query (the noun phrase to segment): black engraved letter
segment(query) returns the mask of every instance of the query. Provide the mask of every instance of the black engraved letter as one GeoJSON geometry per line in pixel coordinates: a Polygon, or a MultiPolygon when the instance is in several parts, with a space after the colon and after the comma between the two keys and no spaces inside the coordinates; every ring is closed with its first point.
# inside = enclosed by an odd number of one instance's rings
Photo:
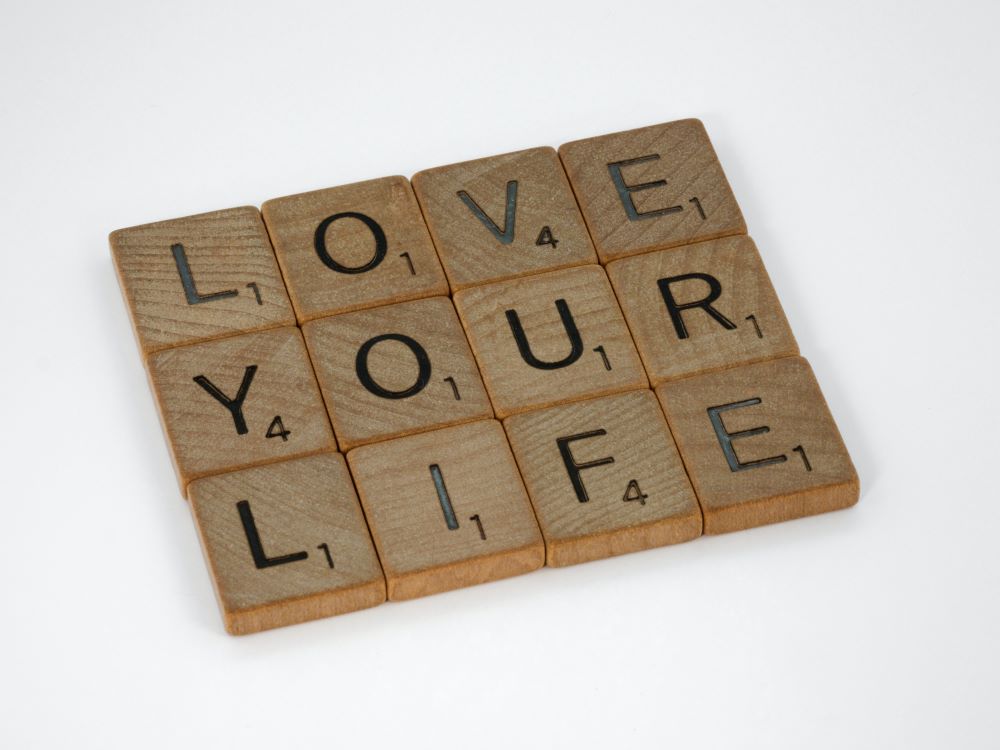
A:
{"type": "Polygon", "coordinates": [[[355,366],[357,376],[364,387],[373,394],[387,399],[402,399],[415,395],[425,388],[431,378],[431,364],[425,349],[415,340],[403,334],[388,333],[374,337],[365,342],[357,352],[355,366]],[[376,344],[388,340],[395,340],[409,347],[416,358],[419,367],[417,379],[411,387],[400,391],[395,391],[387,389],[375,382],[368,369],[368,357],[371,350],[376,344]]]}
{"type": "Polygon", "coordinates": [[[606,430],[600,429],[559,438],[556,441],[563,461],[579,502],[583,503],[589,501],[589,497],[581,476],[581,470],[615,463],[613,457],[607,457],[592,461],[580,463],[576,462],[571,450],[570,444],[575,441],[606,435],[606,430]]]}
{"type": "Polygon", "coordinates": [[[696,308],[701,308],[725,329],[732,330],[738,328],[734,323],[713,307],[711,303],[718,299],[722,293],[721,283],[715,277],[702,273],[690,273],[681,275],[659,279],[657,283],[667,309],[679,339],[687,339],[689,335],[681,313],[685,310],[696,308]],[[709,294],[702,299],[681,304],[677,302],[670,288],[670,284],[693,279],[704,281],[709,287],[709,294]]]}
{"type": "Polygon", "coordinates": [[[503,244],[510,244],[514,241],[516,206],[518,185],[517,181],[511,180],[506,185],[505,222],[502,229],[490,218],[466,191],[458,191],[457,195],[483,225],[503,244]]]}
{"type": "Polygon", "coordinates": [[[567,356],[560,360],[553,362],[540,361],[532,352],[517,312],[512,309],[505,310],[505,314],[519,351],[522,357],[527,364],[538,369],[547,370],[559,369],[572,364],[579,359],[583,351],[583,343],[579,332],[565,299],[556,299],[555,304],[571,344],[571,351],[567,356]]]}
{"type": "Polygon", "coordinates": [[[631,185],[626,184],[620,168],[624,166],[643,163],[660,159],[658,153],[608,164],[608,169],[621,201],[628,217],[632,221],[680,212],[684,209],[679,205],[639,212],[636,208],[631,193],[666,186],[666,180],[657,180],[650,182],[631,185]]]}
{"type": "Polygon", "coordinates": [[[766,426],[731,433],[727,431],[720,416],[722,412],[734,409],[757,405],[763,402],[758,397],[746,400],[708,408],[709,417],[730,469],[734,472],[785,462],[787,458],[784,454],[748,462],[740,462],[734,450],[733,440],[768,433],[771,429],[766,426]]]}
{"type": "Polygon", "coordinates": [[[248,430],[242,410],[243,405],[257,369],[256,365],[246,366],[243,379],[235,398],[231,399],[227,396],[204,375],[194,376],[194,381],[198,384],[229,411],[234,421],[236,430],[239,435],[247,434],[248,430]]]}
{"type": "Polygon", "coordinates": [[[257,569],[263,569],[283,564],[308,559],[308,552],[302,551],[269,558],[266,554],[248,501],[242,500],[237,503],[237,507],[249,546],[253,560],[257,569]]]}
{"type": "Polygon", "coordinates": [[[198,293],[196,286],[187,258],[183,244],[172,244],[171,249],[175,262],[185,293],[187,303],[191,305],[238,296],[238,290],[229,290],[202,295],[198,293]]]}
{"type": "Polygon", "coordinates": [[[379,265],[385,257],[387,250],[387,240],[384,232],[378,222],[364,214],[355,212],[344,212],[329,216],[320,223],[316,230],[314,238],[314,246],[320,260],[329,268],[337,272],[348,274],[359,274],[373,269],[379,265]],[[326,233],[329,226],[334,222],[344,218],[351,218],[361,221],[371,232],[375,241],[375,247],[374,254],[371,260],[360,266],[346,266],[334,260],[328,251],[326,244],[326,233]]]}

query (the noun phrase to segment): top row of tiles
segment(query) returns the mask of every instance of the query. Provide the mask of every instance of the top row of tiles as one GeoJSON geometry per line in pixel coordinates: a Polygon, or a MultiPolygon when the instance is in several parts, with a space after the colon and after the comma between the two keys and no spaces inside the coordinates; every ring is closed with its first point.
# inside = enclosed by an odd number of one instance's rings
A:
{"type": "Polygon", "coordinates": [[[690,119],[571,142],[558,149],[537,148],[420,171],[412,178],[390,177],[265,201],[261,209],[239,208],[119,230],[110,236],[117,269],[143,353],[228,335],[306,321],[333,314],[441,294],[481,284],[632,255],[746,232],[742,216],[702,122],[690,119]]]}

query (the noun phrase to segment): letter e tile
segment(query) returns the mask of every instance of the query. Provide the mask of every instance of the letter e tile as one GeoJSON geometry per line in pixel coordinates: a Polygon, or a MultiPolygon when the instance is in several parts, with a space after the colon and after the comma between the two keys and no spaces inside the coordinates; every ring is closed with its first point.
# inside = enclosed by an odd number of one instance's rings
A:
{"type": "Polygon", "coordinates": [[[351,479],[342,456],[333,452],[203,478],[190,483],[191,508],[228,632],[239,635],[363,609],[385,602],[385,583],[351,479]]]}
{"type": "Polygon", "coordinates": [[[703,124],[698,119],[688,119],[566,143],[558,150],[603,264],[628,255],[746,232],[744,220],[703,124]]]}
{"type": "Polygon", "coordinates": [[[848,507],[858,502],[859,479],[808,362],[798,356],[724,370],[662,384],[656,390],[703,511],[705,534],[723,533],[848,507]]]}

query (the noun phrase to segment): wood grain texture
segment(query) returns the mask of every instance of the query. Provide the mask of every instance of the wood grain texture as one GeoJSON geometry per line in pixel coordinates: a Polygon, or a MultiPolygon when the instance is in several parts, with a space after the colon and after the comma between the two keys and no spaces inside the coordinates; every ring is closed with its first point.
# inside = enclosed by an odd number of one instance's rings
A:
{"type": "Polygon", "coordinates": [[[449,293],[448,285],[410,184],[404,177],[394,176],[269,200],[263,204],[262,211],[299,323],[324,316],[396,302],[449,293]],[[317,232],[324,223],[321,239],[317,245],[317,232]]]}
{"type": "Polygon", "coordinates": [[[499,421],[487,420],[361,447],[348,453],[349,463],[383,568],[390,600],[404,600],[529,572],[544,565],[544,544],[518,470],[499,421]],[[436,466],[452,515],[452,529],[431,468],[436,466]]]}
{"type": "Polygon", "coordinates": [[[345,461],[340,454],[327,453],[195,480],[190,487],[191,508],[228,633],[239,635],[368,608],[386,601],[385,582],[345,461]]]}
{"type": "Polygon", "coordinates": [[[651,382],[656,385],[667,380],[698,374],[717,369],[798,354],[797,344],[753,240],[746,236],[735,236],[623,259],[609,263],[606,269],[651,382]],[[705,307],[685,307],[705,300],[705,307]]]}
{"type": "Polygon", "coordinates": [[[114,263],[139,346],[144,357],[155,351],[232,335],[294,324],[295,317],[259,211],[252,207],[240,207],[113,231],[109,237],[114,263]],[[183,274],[188,273],[190,289],[186,291],[183,274]],[[174,246],[184,248],[180,257],[174,246]]]}
{"type": "Polygon", "coordinates": [[[617,302],[603,269],[598,266],[587,266],[463,290],[455,294],[454,299],[497,415],[502,418],[519,412],[584,398],[645,387],[647,379],[617,302]],[[532,364],[523,356],[507,311],[515,312],[531,354],[540,362],[556,369],[544,369],[532,364]],[[574,341],[559,309],[560,299],[571,318],[578,340],[574,341]]]}
{"type": "Polygon", "coordinates": [[[542,147],[425,170],[414,175],[413,184],[433,239],[453,290],[534,273],[597,262],[592,243],[555,150],[549,147],[542,147]]]}
{"type": "Polygon", "coordinates": [[[320,319],[304,325],[303,332],[339,444],[346,450],[366,443],[493,416],[492,408],[457,314],[449,298],[439,296],[320,319]],[[410,344],[397,338],[381,340],[369,346],[368,341],[387,335],[410,338],[410,344]],[[373,382],[367,388],[360,378],[359,365],[373,382]],[[361,364],[358,354],[368,346],[361,364]],[[421,368],[420,354],[427,358],[421,368]],[[380,388],[390,393],[380,395],[380,388]]]}
{"type": "Polygon", "coordinates": [[[148,359],[148,372],[182,491],[195,478],[333,449],[336,445],[299,329],[288,327],[158,352],[148,359]],[[227,406],[194,378],[204,378],[230,401],[238,399],[243,384],[249,382],[241,409],[242,425],[227,406]],[[282,429],[273,420],[280,416],[282,429]]]}
{"type": "Polygon", "coordinates": [[[516,415],[503,422],[546,544],[546,561],[549,566],[564,566],[694,539],[702,534],[702,513],[655,396],[646,389],[516,415]]]}
{"type": "Polygon", "coordinates": [[[859,500],[859,479],[809,364],[801,357],[790,357],[666,383],[656,390],[703,510],[706,534],[723,533],[848,507],[859,500]],[[726,455],[726,443],[730,443],[731,455],[726,455]],[[713,412],[719,424],[713,425],[713,412]]]}
{"type": "Polygon", "coordinates": [[[744,220],[703,124],[698,119],[688,119],[571,142],[560,147],[559,152],[602,263],[655,249],[670,247],[746,232],[744,220]]]}

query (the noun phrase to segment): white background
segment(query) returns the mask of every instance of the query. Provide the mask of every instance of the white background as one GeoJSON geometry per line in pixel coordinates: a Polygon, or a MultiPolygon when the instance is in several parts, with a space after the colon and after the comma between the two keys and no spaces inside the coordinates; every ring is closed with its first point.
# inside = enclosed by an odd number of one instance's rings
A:
{"type": "Polygon", "coordinates": [[[1000,737],[998,410],[997,232],[1000,162],[1000,7],[995,3],[674,3],[408,3],[401,5],[273,2],[213,4],[175,1],[153,4],[3,2],[0,17],[0,303],[2,307],[0,589],[0,744],[5,748],[575,747],[994,748],[1000,737]],[[520,578],[244,638],[225,636],[185,502],[180,498],[113,272],[105,235],[112,229],[504,152],[691,116],[705,121],[801,345],[816,371],[863,481],[862,502],[852,510],[520,578]]]}

